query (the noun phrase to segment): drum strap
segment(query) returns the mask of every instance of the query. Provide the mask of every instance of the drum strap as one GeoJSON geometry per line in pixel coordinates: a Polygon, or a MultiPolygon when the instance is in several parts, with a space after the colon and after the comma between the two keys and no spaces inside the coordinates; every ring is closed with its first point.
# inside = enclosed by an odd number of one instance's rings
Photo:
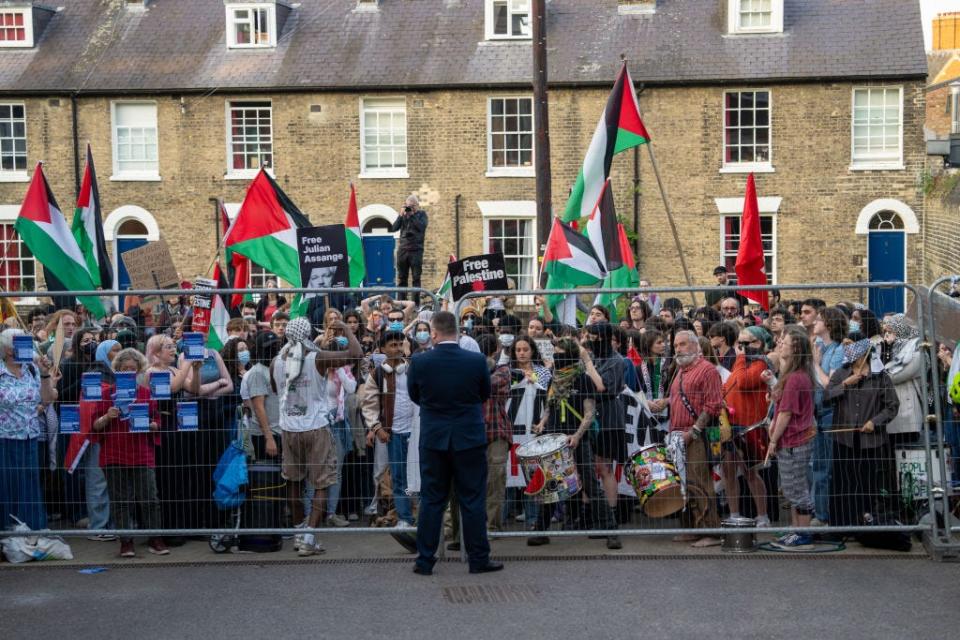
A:
{"type": "Polygon", "coordinates": [[[681,401],[685,408],[694,420],[695,421],[698,419],[699,415],[695,410],[690,400],[683,389],[683,372],[681,369],[679,383],[678,387],[681,401]]]}

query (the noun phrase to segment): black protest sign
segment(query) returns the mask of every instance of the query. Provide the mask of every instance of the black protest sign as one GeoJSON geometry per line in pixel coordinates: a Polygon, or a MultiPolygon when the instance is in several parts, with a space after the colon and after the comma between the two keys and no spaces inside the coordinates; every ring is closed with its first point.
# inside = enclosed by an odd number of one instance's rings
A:
{"type": "MultiPolygon", "coordinates": [[[[334,288],[347,287],[349,282],[349,270],[346,243],[345,228],[343,224],[298,228],[297,235],[302,286],[306,288],[334,288]]],[[[306,294],[303,298],[311,298],[314,294],[306,294]]]]}
{"type": "Polygon", "coordinates": [[[465,258],[448,264],[448,271],[451,282],[453,301],[457,301],[469,292],[493,290],[504,290],[508,289],[508,283],[504,258],[502,253],[492,253],[465,258]]]}

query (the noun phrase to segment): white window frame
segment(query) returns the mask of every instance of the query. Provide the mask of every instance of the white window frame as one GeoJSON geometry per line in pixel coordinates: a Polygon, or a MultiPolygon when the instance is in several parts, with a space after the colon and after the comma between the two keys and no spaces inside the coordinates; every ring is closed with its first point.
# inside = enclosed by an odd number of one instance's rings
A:
{"type": "MultiPolygon", "coordinates": [[[[536,209],[536,201],[481,201],[477,203],[481,213],[483,232],[483,247],[485,252],[490,243],[489,222],[494,221],[504,221],[516,220],[529,221],[531,232],[531,245],[532,250],[531,271],[528,275],[535,288],[538,288],[537,241],[538,235],[536,209]]],[[[523,306],[533,305],[533,296],[526,295],[517,296],[517,303],[523,306]]],[[[516,282],[518,289],[522,289],[522,283],[516,282]]]]}
{"type": "Polygon", "coordinates": [[[21,13],[24,17],[25,40],[21,41],[0,41],[0,47],[5,48],[32,48],[34,45],[33,20],[32,8],[4,7],[0,7],[0,13],[21,13]]]}
{"type": "MultiPolygon", "coordinates": [[[[6,205],[0,205],[0,224],[8,224],[12,226],[18,218],[21,206],[20,204],[10,204],[6,205]]],[[[14,299],[16,305],[22,305],[26,306],[39,304],[39,298],[36,295],[32,296],[26,296],[14,299]]],[[[40,282],[40,273],[42,267],[34,256],[34,278],[35,286],[39,286],[40,282]]]]}
{"type": "Polygon", "coordinates": [[[951,92],[949,96],[949,100],[951,119],[951,134],[960,134],[960,83],[955,82],[950,85],[951,92]]]}
{"type": "Polygon", "coordinates": [[[111,125],[113,174],[109,177],[111,181],[142,181],[146,182],[161,181],[159,170],[160,161],[159,138],[159,121],[158,105],[156,101],[142,100],[111,101],[111,125]],[[154,109],[154,129],[156,130],[157,146],[156,171],[121,171],[118,152],[117,117],[117,107],[124,105],[152,105],[154,109]]]}
{"type": "Polygon", "coordinates": [[[904,131],[903,126],[904,104],[904,93],[902,85],[880,85],[878,86],[856,86],[851,90],[850,105],[850,171],[879,170],[905,170],[903,159],[903,145],[904,131]],[[855,141],[855,101],[857,91],[891,90],[897,89],[899,93],[899,111],[898,126],[899,130],[898,143],[898,154],[896,159],[880,159],[858,158],[856,154],[855,141]]]}
{"type": "MultiPolygon", "coordinates": [[[[276,6],[272,3],[254,3],[234,4],[226,4],[226,25],[227,49],[259,49],[276,47],[277,38],[276,27],[276,6]],[[253,42],[245,44],[237,43],[236,18],[236,12],[242,10],[266,10],[267,20],[268,42],[253,42]]],[[[255,39],[256,32],[254,31],[251,16],[251,29],[252,39],[255,39]]]]}
{"type": "Polygon", "coordinates": [[[741,4],[743,0],[729,0],[728,17],[728,33],[738,35],[768,34],[783,33],[783,8],[784,0],[771,0],[771,24],[766,27],[744,27],[740,25],[741,11],[741,4]]]}
{"type": "Polygon", "coordinates": [[[409,178],[409,131],[407,119],[406,97],[387,98],[361,97],[360,102],[360,178],[371,179],[409,178]],[[365,141],[366,127],[366,112],[368,107],[372,108],[377,106],[389,108],[398,107],[403,111],[405,145],[404,151],[407,155],[407,162],[405,167],[377,168],[367,168],[366,163],[366,145],[365,141]]]}
{"type": "MultiPolygon", "coordinates": [[[[768,88],[745,88],[736,90],[725,90],[722,95],[721,116],[721,151],[722,155],[720,173],[775,173],[772,161],[773,139],[773,91],[768,88]],[[726,135],[727,126],[726,121],[726,98],[728,94],[735,93],[740,94],[749,92],[755,94],[759,92],[766,92],[768,97],[768,105],[767,109],[769,117],[767,126],[768,132],[768,162],[726,162],[726,155],[727,140],[726,135]]],[[[757,124],[754,123],[754,130],[757,124]]]]}
{"type": "Polygon", "coordinates": [[[487,97],[486,121],[487,133],[486,137],[487,151],[487,168],[486,177],[490,178],[509,177],[535,177],[536,156],[535,151],[536,144],[535,139],[536,125],[534,113],[534,98],[530,95],[497,95],[487,97]],[[533,138],[533,147],[531,151],[531,167],[493,167],[493,151],[492,142],[493,138],[492,123],[492,101],[503,99],[526,99],[530,101],[531,107],[531,134],[533,138]]]}
{"type": "MultiPolygon", "coordinates": [[[[26,165],[24,170],[4,170],[0,166],[0,183],[20,183],[29,182],[30,178],[26,165]]],[[[23,107],[24,111],[24,141],[28,140],[26,109],[25,103],[16,101],[12,102],[2,101],[0,105],[13,107],[18,106],[23,107]]],[[[29,160],[29,156],[26,158],[29,160]]]]}
{"type": "Polygon", "coordinates": [[[528,9],[527,11],[528,21],[529,35],[512,35],[512,17],[516,13],[523,13],[520,11],[513,11],[511,8],[512,3],[523,0],[484,0],[485,4],[485,40],[532,40],[532,0],[526,0],[528,9]],[[505,34],[494,34],[494,2],[508,2],[508,29],[511,33],[505,34]]]}
{"type": "Polygon", "coordinates": [[[274,166],[276,161],[274,132],[273,127],[273,117],[272,100],[267,99],[263,100],[226,100],[225,105],[225,129],[226,163],[225,180],[248,180],[253,178],[259,173],[259,168],[238,170],[233,168],[232,111],[234,105],[269,103],[270,107],[257,107],[261,108],[268,108],[270,112],[270,123],[271,165],[265,167],[270,175],[274,175],[274,166]]]}
{"type": "MultiPolygon", "coordinates": [[[[768,273],[769,281],[770,286],[778,284],[778,222],[776,213],[760,211],[759,214],[761,219],[767,217],[771,219],[772,226],[771,261],[772,273],[768,273]]],[[[726,218],[732,218],[741,219],[741,238],[742,236],[742,213],[725,213],[720,216],[720,264],[726,265],[726,261],[728,254],[726,247],[725,236],[726,218]]],[[[765,259],[768,252],[764,252],[765,259]]]]}

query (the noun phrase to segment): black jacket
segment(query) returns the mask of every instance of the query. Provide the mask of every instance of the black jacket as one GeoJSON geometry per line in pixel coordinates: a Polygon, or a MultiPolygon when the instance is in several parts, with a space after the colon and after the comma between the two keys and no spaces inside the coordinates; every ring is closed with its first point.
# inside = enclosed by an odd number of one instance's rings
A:
{"type": "Polygon", "coordinates": [[[425,211],[419,210],[408,216],[401,214],[392,225],[390,229],[392,233],[400,232],[399,239],[399,250],[407,252],[420,252],[424,249],[425,234],[428,224],[428,217],[425,211]]]}

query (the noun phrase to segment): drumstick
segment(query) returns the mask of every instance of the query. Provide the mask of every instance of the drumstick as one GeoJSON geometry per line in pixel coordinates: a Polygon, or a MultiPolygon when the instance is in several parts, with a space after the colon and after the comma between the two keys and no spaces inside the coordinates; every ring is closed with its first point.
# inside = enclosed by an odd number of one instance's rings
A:
{"type": "Polygon", "coordinates": [[[857,432],[861,431],[861,428],[844,428],[846,429],[824,430],[823,433],[829,434],[836,433],[853,432],[857,432]]]}

